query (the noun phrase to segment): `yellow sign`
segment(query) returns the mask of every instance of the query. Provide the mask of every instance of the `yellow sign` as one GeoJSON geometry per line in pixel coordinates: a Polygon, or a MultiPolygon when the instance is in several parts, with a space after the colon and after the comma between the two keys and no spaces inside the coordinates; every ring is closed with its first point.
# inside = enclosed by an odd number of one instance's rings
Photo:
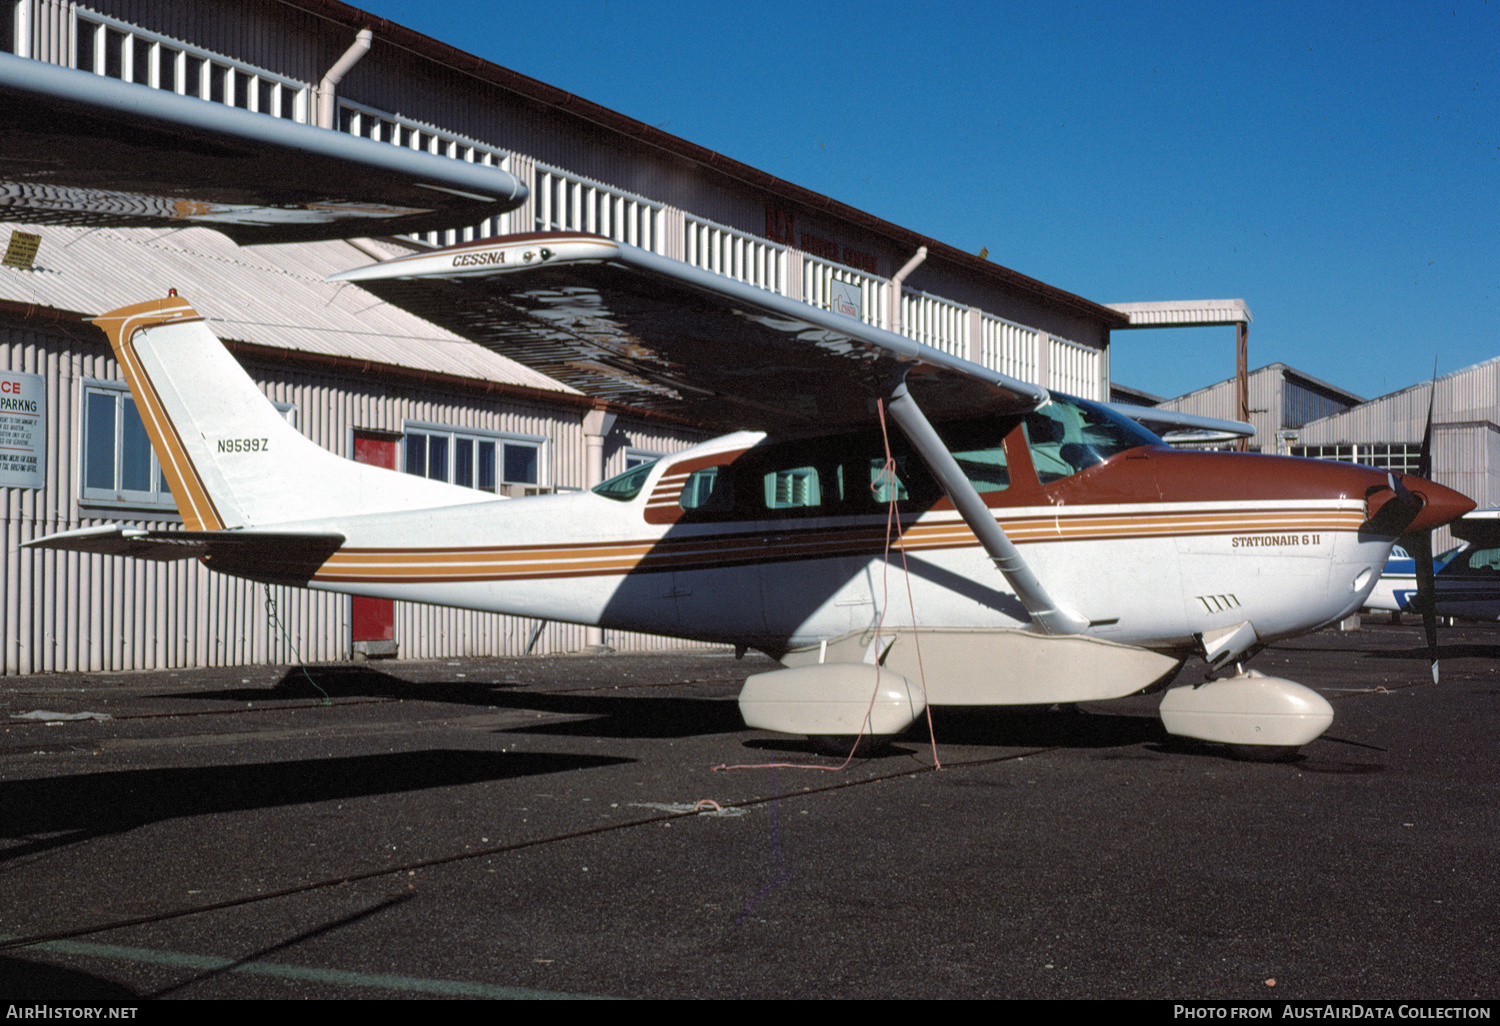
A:
{"type": "Polygon", "coordinates": [[[0,262],[3,266],[31,270],[41,241],[40,235],[17,231],[12,231],[10,241],[3,258],[0,262]]]}

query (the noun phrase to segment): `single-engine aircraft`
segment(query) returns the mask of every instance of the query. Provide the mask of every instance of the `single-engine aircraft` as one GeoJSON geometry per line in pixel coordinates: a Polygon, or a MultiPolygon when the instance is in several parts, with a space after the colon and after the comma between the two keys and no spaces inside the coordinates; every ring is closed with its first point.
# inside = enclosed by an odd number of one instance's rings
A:
{"type": "MultiPolygon", "coordinates": [[[[213,570],[265,582],[469,608],[756,647],[786,666],[748,679],[739,702],[749,726],[816,736],[895,735],[927,705],[1023,705],[1105,700],[1167,687],[1188,655],[1202,654],[1218,679],[1166,691],[1160,711],[1168,732],[1233,745],[1295,749],[1328,728],[1333,709],[1313,690],[1239,666],[1267,643],[1335,622],[1364,604],[1398,535],[1420,536],[1474,507],[1464,496],[1426,480],[1341,464],[1262,455],[1176,451],[1114,409],[1040,388],[867,324],[600,236],[532,232],[424,252],[335,275],[601,399],[666,413],[729,433],[575,494],[501,500],[473,490],[355,463],[320,448],[285,422],[183,297],[150,300],[100,316],[184,521],[184,530],[152,531],[111,524],[50,535],[28,545],[160,559],[199,558],[213,570]]],[[[461,227],[522,202],[526,187],[502,172],[0,54],[0,135],[8,154],[0,179],[0,220],[91,225],[211,225],[244,244],[461,227]]],[[[1223,431],[1226,422],[1179,416],[1179,426],[1223,431]]]]}
{"type": "MultiPolygon", "coordinates": [[[[736,431],[615,477],[587,493],[499,500],[473,490],[350,462],[318,447],[284,421],[184,298],[153,300],[100,316],[184,518],[185,531],[145,531],[110,525],[51,535],[32,544],[158,558],[200,557],[210,568],[258,580],[751,646],[780,659],[787,668],[750,678],[740,700],[749,725],[819,737],[902,732],[927,705],[1052,704],[1117,698],[1165,686],[1192,652],[1225,671],[1270,642],[1336,621],[1363,605],[1398,535],[1448,522],[1474,505],[1448,488],[1363,467],[1287,457],[1171,450],[1134,422],[1098,404],[1047,391],[859,322],[599,236],[536,232],[424,252],[335,276],[444,322],[591,393],[736,431]],[[886,518],[892,505],[902,528],[887,555],[886,518]]],[[[1329,703],[1301,684],[1237,669],[1220,680],[1168,690],[1161,712],[1169,732],[1230,744],[1296,748],[1332,723],[1329,703]]]]}

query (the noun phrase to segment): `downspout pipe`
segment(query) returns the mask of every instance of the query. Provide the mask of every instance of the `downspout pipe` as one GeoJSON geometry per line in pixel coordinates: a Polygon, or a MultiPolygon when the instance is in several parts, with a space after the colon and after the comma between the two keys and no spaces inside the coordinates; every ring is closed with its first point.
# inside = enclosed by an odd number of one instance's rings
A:
{"type": "Polygon", "coordinates": [[[335,129],[336,103],[336,88],[346,74],[372,48],[373,32],[367,28],[359,31],[355,41],[323,77],[318,86],[318,127],[335,129]]]}
{"type": "Polygon", "coordinates": [[[912,257],[891,278],[889,329],[896,334],[902,334],[901,300],[903,283],[907,276],[925,261],[929,251],[925,245],[920,247],[912,257]]]}

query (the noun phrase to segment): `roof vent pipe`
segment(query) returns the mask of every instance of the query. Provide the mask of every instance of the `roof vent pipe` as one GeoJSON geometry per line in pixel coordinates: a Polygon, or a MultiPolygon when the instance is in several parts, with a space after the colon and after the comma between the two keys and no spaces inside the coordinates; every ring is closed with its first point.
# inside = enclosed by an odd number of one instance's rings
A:
{"type": "Polygon", "coordinates": [[[890,315],[888,319],[891,331],[896,334],[902,334],[901,300],[903,283],[907,276],[926,260],[928,252],[926,245],[920,247],[913,256],[891,277],[890,306],[890,315]]]}
{"type": "Polygon", "coordinates": [[[355,41],[323,77],[318,88],[318,127],[335,128],[336,103],[335,88],[351,68],[370,50],[374,34],[369,28],[358,31],[355,41]]]}

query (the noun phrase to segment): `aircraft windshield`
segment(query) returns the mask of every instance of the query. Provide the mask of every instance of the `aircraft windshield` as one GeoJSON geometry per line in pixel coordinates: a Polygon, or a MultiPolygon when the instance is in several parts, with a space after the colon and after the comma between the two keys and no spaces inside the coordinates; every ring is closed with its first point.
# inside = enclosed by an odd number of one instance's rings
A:
{"type": "Polygon", "coordinates": [[[1039,480],[1044,484],[1061,479],[1103,462],[1119,452],[1145,445],[1162,445],[1157,437],[1127,418],[1094,403],[1053,392],[1051,402],[1028,415],[1025,420],[1027,439],[1039,480]]]}
{"type": "Polygon", "coordinates": [[[642,490],[651,471],[658,461],[655,460],[632,468],[595,486],[592,491],[604,497],[618,501],[627,502],[634,499],[642,490]]]}

